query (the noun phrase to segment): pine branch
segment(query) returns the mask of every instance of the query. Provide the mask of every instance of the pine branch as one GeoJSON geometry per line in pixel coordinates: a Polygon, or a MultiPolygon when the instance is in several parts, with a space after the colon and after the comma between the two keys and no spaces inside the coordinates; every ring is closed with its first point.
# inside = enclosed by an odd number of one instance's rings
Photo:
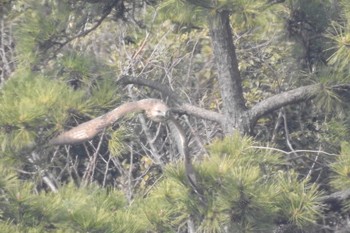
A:
{"type": "Polygon", "coordinates": [[[254,121],[258,119],[262,116],[268,113],[288,105],[298,103],[315,97],[320,89],[321,86],[318,83],[313,85],[303,86],[292,90],[277,94],[266,99],[253,106],[249,111],[251,118],[254,121]]]}
{"type": "Polygon", "coordinates": [[[89,29],[85,30],[78,34],[74,36],[69,38],[65,41],[61,43],[59,43],[59,47],[55,50],[54,54],[55,54],[67,44],[76,39],[80,37],[81,37],[85,36],[93,31],[98,28],[107,17],[112,11],[113,10],[113,6],[117,4],[120,1],[118,0],[114,0],[116,1],[112,1],[110,4],[106,5],[105,9],[106,9],[103,14],[100,18],[95,24],[94,26],[93,26],[89,29]]]}
{"type": "MultiPolygon", "coordinates": [[[[324,88],[322,84],[314,84],[312,85],[304,86],[275,95],[268,98],[262,101],[254,106],[248,111],[251,118],[253,122],[254,122],[262,116],[268,113],[278,109],[285,106],[302,102],[311,99],[315,98],[321,89],[324,88]]],[[[350,90],[350,84],[337,84],[339,85],[334,85],[327,88],[338,93],[346,92],[350,90]]]]}
{"type": "MultiPolygon", "coordinates": [[[[316,97],[320,90],[323,86],[320,84],[314,84],[312,85],[304,86],[272,96],[260,102],[247,111],[251,122],[254,122],[262,116],[273,111],[285,106],[302,102],[316,97]]],[[[191,115],[197,117],[217,122],[221,124],[225,121],[225,116],[219,113],[201,108],[184,102],[180,96],[166,86],[144,78],[140,78],[124,75],[116,82],[122,85],[134,84],[137,85],[146,86],[159,91],[164,95],[177,104],[178,106],[171,109],[174,112],[191,115]]],[[[341,92],[348,91],[350,88],[350,84],[340,84],[329,87],[332,91],[341,92]]]]}
{"type": "Polygon", "coordinates": [[[224,117],[222,114],[212,111],[208,110],[186,103],[182,100],[180,96],[166,86],[144,78],[138,78],[130,76],[124,75],[116,82],[119,84],[124,85],[133,84],[142,86],[146,86],[159,91],[165,96],[178,105],[178,107],[172,108],[173,112],[191,115],[197,117],[221,123],[224,121],[224,117]]]}
{"type": "Polygon", "coordinates": [[[323,196],[318,199],[319,201],[324,202],[341,201],[345,200],[349,198],[350,198],[350,189],[345,189],[347,190],[342,190],[337,192],[331,193],[333,194],[323,196]]]}

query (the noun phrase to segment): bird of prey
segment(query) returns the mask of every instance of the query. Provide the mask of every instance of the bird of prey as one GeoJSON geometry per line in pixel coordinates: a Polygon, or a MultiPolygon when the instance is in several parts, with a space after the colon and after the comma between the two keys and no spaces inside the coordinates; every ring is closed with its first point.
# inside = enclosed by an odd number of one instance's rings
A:
{"type": "Polygon", "coordinates": [[[125,103],[121,105],[113,110],[101,116],[81,124],[61,134],[49,141],[49,144],[53,145],[57,145],[76,144],[84,142],[90,140],[103,131],[106,127],[110,126],[119,119],[126,115],[130,113],[143,111],[146,113],[147,117],[154,121],[159,122],[165,119],[169,109],[165,103],[160,100],[156,99],[145,99],[137,101],[125,103]]]}
{"type": "Polygon", "coordinates": [[[165,103],[157,99],[144,99],[138,101],[125,103],[111,111],[101,116],[81,124],[61,134],[49,141],[49,144],[54,145],[59,145],[78,144],[90,140],[98,134],[102,132],[105,128],[111,125],[119,119],[130,113],[137,112],[145,112],[146,116],[150,119],[157,122],[166,121],[176,144],[179,152],[184,159],[185,166],[185,170],[188,181],[194,192],[199,194],[200,192],[197,185],[196,176],[189,153],[186,136],[180,124],[171,116],[169,114],[170,109],[165,103]]]}

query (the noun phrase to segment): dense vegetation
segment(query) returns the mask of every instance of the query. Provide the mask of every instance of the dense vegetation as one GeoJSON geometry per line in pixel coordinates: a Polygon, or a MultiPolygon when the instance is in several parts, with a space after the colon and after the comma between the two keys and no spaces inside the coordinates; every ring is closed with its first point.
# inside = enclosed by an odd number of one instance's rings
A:
{"type": "Polygon", "coordinates": [[[350,118],[349,114],[350,86],[350,2],[346,0],[297,0],[277,1],[255,0],[151,0],[78,0],[0,0],[0,207],[0,232],[348,232],[350,228],[348,224],[350,199],[350,118]],[[117,122],[91,141],[76,145],[50,146],[48,141],[63,131],[112,110],[122,103],[145,98],[163,99],[173,108],[172,112],[186,131],[188,143],[200,190],[196,193],[187,181],[184,167],[167,124],[150,122],[143,114],[131,115],[117,122]]]}

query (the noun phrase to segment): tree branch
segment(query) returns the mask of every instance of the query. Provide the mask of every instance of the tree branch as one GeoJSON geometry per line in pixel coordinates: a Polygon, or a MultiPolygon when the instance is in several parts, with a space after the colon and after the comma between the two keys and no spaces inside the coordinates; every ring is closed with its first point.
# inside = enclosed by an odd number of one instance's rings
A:
{"type": "Polygon", "coordinates": [[[272,96],[258,103],[253,107],[249,110],[249,114],[253,122],[254,122],[262,116],[270,112],[280,108],[288,105],[305,101],[309,99],[314,98],[321,88],[321,84],[314,84],[312,85],[304,86],[272,96]]]}
{"type": "MultiPolygon", "coordinates": [[[[159,91],[178,106],[172,109],[173,112],[185,114],[217,122],[222,125],[225,120],[225,116],[219,113],[201,108],[184,102],[179,95],[164,85],[144,78],[137,78],[130,76],[124,75],[116,82],[122,85],[134,84],[137,85],[146,86],[159,91]]],[[[321,83],[312,85],[304,86],[272,96],[258,103],[249,110],[247,110],[250,121],[253,123],[262,116],[268,113],[288,105],[298,103],[315,97],[322,87],[321,83]]],[[[350,84],[340,84],[329,87],[336,92],[342,92],[350,90],[350,84]]]]}
{"type": "Polygon", "coordinates": [[[184,102],[179,95],[178,95],[166,86],[144,78],[136,78],[131,76],[123,75],[116,83],[123,85],[133,84],[137,85],[146,86],[159,91],[168,98],[175,103],[179,107],[172,108],[173,112],[191,115],[197,117],[217,122],[221,124],[225,120],[224,115],[219,113],[201,108],[184,102]]]}
{"type": "Polygon", "coordinates": [[[175,108],[172,108],[172,111],[177,113],[181,113],[185,114],[190,115],[204,119],[210,120],[222,124],[224,123],[225,117],[224,115],[213,111],[198,107],[190,104],[185,103],[180,106],[175,108]]]}
{"type": "Polygon", "coordinates": [[[345,200],[349,198],[350,198],[350,189],[347,189],[339,191],[332,193],[332,194],[320,197],[318,200],[322,202],[341,201],[345,200]]]}
{"type": "Polygon", "coordinates": [[[103,14],[91,28],[84,31],[74,36],[69,38],[65,41],[61,43],[59,43],[59,47],[55,50],[54,54],[55,54],[66,45],[72,41],[80,37],[86,36],[88,34],[98,28],[111,12],[112,12],[113,8],[114,5],[118,4],[119,0],[115,0],[106,5],[105,8],[106,9],[103,13],[103,14]]]}
{"type": "Polygon", "coordinates": [[[117,82],[117,84],[124,85],[133,84],[142,86],[146,86],[151,88],[157,90],[167,97],[172,101],[179,105],[183,103],[183,101],[180,96],[179,96],[174,92],[166,86],[148,79],[142,78],[138,78],[126,75],[122,75],[120,79],[117,82]]]}

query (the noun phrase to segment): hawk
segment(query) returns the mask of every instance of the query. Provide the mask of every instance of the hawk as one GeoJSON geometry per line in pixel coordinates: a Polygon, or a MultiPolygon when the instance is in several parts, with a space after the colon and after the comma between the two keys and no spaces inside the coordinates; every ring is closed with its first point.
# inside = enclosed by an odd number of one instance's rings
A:
{"type": "Polygon", "coordinates": [[[144,112],[148,118],[156,122],[166,121],[171,132],[171,135],[176,143],[179,153],[183,156],[185,165],[185,170],[188,182],[194,191],[199,194],[200,192],[197,186],[196,175],[189,154],[186,136],[180,124],[172,117],[169,114],[170,109],[165,103],[157,99],[145,99],[137,101],[125,103],[111,111],[103,115],[81,124],[61,134],[49,141],[49,144],[54,145],[78,144],[90,140],[103,131],[107,127],[111,125],[119,119],[130,113],[139,112],[144,112]]]}
{"type": "Polygon", "coordinates": [[[128,114],[131,113],[144,111],[148,118],[154,121],[159,122],[165,120],[168,113],[169,108],[165,103],[160,100],[156,99],[145,99],[137,101],[125,103],[121,105],[113,110],[103,115],[81,124],[67,131],[62,133],[48,142],[52,145],[57,145],[78,144],[90,140],[103,131],[106,127],[110,126],[119,119],[128,114]]]}

